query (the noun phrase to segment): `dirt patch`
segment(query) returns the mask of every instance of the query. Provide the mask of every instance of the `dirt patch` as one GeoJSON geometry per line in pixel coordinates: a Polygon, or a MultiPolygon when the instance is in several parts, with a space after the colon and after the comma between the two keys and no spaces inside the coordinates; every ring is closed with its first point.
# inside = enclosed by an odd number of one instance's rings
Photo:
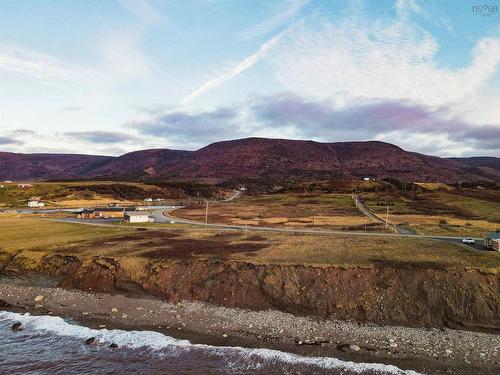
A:
{"type": "Polygon", "coordinates": [[[104,240],[96,241],[92,242],[91,245],[99,245],[104,243],[108,244],[117,243],[122,243],[126,241],[134,241],[136,242],[151,239],[169,239],[173,238],[178,237],[178,234],[176,233],[164,231],[141,231],[140,233],[130,234],[108,238],[104,240]]]}
{"type": "Polygon", "coordinates": [[[244,241],[266,241],[269,240],[261,236],[257,235],[253,235],[244,239],[246,240],[244,241]]]}
{"type": "Polygon", "coordinates": [[[224,241],[196,240],[174,240],[169,243],[168,247],[163,248],[141,253],[142,257],[153,258],[185,258],[191,256],[204,254],[209,255],[229,255],[235,253],[251,253],[262,249],[267,246],[263,244],[249,243],[229,243],[224,241]]]}

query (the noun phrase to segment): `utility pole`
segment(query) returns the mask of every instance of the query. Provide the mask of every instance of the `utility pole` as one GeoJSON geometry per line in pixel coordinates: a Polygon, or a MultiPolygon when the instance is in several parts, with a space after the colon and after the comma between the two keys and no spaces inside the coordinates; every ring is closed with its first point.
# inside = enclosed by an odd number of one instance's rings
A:
{"type": "Polygon", "coordinates": [[[389,211],[389,205],[387,205],[386,216],[385,225],[386,229],[388,225],[389,211]]]}
{"type": "Polygon", "coordinates": [[[206,204],[205,217],[205,228],[208,224],[208,200],[206,200],[206,204]]]}

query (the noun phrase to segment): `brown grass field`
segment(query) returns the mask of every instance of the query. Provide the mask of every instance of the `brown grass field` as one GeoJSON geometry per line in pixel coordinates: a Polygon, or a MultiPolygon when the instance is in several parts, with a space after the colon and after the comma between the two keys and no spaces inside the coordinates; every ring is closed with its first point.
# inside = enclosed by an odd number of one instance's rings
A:
{"type": "MultiPolygon", "coordinates": [[[[216,223],[238,225],[273,226],[343,229],[358,230],[384,230],[381,226],[374,223],[357,210],[349,194],[323,194],[317,193],[293,194],[278,194],[255,196],[247,196],[228,203],[212,203],[209,207],[209,222],[216,223]]],[[[195,205],[177,210],[173,214],[179,217],[200,221],[205,221],[205,207],[201,205],[195,205]]]]}
{"type": "Polygon", "coordinates": [[[451,190],[447,189],[419,193],[394,191],[375,193],[365,193],[361,195],[370,209],[379,215],[385,217],[386,207],[389,203],[390,221],[408,227],[418,234],[433,235],[468,236],[481,237],[494,230],[500,228],[500,191],[496,190],[482,191],[478,189],[451,190]]]}
{"type": "Polygon", "coordinates": [[[338,235],[333,236],[302,234],[297,235],[248,231],[192,230],[177,229],[169,230],[140,230],[133,228],[88,226],[32,219],[20,219],[4,218],[0,217],[0,260],[2,254],[17,254],[28,259],[37,260],[50,253],[81,256],[89,259],[96,255],[116,258],[129,263],[146,263],[152,260],[173,261],[189,258],[238,260],[256,264],[291,264],[321,266],[335,265],[341,267],[372,267],[378,265],[406,265],[443,268],[468,267],[490,272],[498,272],[500,268],[500,254],[495,252],[475,251],[460,245],[425,239],[386,237],[338,235]]]}

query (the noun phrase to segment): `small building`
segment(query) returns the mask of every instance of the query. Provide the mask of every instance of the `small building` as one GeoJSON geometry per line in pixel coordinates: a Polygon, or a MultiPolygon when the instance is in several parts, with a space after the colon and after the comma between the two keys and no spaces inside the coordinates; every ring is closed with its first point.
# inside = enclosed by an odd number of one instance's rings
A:
{"type": "Polygon", "coordinates": [[[145,223],[154,221],[154,219],[149,217],[148,213],[144,212],[139,212],[135,211],[133,212],[126,212],[124,215],[124,219],[126,222],[133,223],[145,223]]]}
{"type": "Polygon", "coordinates": [[[145,201],[144,202],[148,203],[153,202],[153,199],[151,198],[147,198],[143,200],[145,201]]]}
{"type": "Polygon", "coordinates": [[[126,207],[128,208],[120,207],[107,207],[103,208],[95,208],[94,213],[94,218],[124,218],[124,213],[130,211],[134,211],[136,207],[126,207]]]}
{"type": "Polygon", "coordinates": [[[40,207],[44,207],[45,205],[44,203],[38,200],[29,200],[27,204],[27,206],[33,208],[40,207]]]}
{"type": "Polygon", "coordinates": [[[33,186],[32,184],[22,183],[20,184],[18,184],[17,187],[22,189],[26,189],[34,187],[33,186]]]}
{"type": "Polygon", "coordinates": [[[492,249],[496,251],[500,251],[500,232],[494,232],[487,235],[484,240],[484,245],[487,247],[492,249]]]}
{"type": "Polygon", "coordinates": [[[77,218],[80,219],[90,219],[94,218],[94,210],[92,209],[84,209],[77,213],[77,218]]]}
{"type": "Polygon", "coordinates": [[[102,207],[104,208],[85,209],[77,213],[77,218],[82,219],[93,219],[106,218],[104,219],[111,218],[124,218],[124,213],[127,212],[133,211],[136,209],[133,207],[126,207],[128,208],[120,207],[102,207]]]}

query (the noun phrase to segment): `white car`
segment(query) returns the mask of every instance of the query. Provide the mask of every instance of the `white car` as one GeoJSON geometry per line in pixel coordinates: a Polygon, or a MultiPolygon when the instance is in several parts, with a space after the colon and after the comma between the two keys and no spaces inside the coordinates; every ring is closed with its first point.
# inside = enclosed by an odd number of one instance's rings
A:
{"type": "Polygon", "coordinates": [[[472,238],[468,237],[464,238],[462,240],[463,243],[471,244],[474,244],[475,242],[476,241],[472,238]]]}

